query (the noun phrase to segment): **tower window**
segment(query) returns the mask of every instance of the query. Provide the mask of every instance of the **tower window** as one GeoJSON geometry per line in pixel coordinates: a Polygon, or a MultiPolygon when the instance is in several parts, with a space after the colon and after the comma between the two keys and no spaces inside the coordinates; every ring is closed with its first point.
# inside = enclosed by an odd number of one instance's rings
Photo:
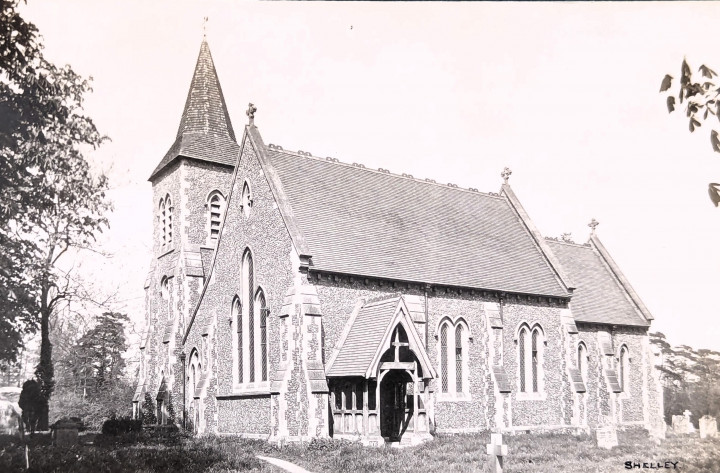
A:
{"type": "Polygon", "coordinates": [[[219,191],[213,191],[210,195],[207,201],[209,229],[209,236],[210,240],[216,240],[218,239],[222,222],[222,217],[225,204],[225,199],[219,191]]]}

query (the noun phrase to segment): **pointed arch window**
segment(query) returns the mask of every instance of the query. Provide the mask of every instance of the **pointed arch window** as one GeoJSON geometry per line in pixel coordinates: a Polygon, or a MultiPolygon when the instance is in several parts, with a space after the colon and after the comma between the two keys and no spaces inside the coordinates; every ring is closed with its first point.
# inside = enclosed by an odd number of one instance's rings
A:
{"type": "Polygon", "coordinates": [[[469,332],[467,326],[463,320],[452,321],[446,318],[440,325],[440,337],[439,352],[440,364],[441,396],[446,395],[449,399],[468,395],[468,354],[469,332]]]}
{"type": "Polygon", "coordinates": [[[588,358],[587,353],[587,348],[583,342],[578,343],[577,358],[577,368],[581,375],[583,382],[587,383],[588,358]]]}
{"type": "Polygon", "coordinates": [[[222,218],[225,206],[225,200],[222,194],[216,190],[209,195],[207,203],[208,215],[208,225],[209,231],[208,235],[210,240],[214,241],[218,239],[222,222],[222,218]]]}
{"type": "Polygon", "coordinates": [[[269,338],[268,334],[269,326],[269,310],[267,306],[266,296],[262,288],[258,287],[255,278],[255,272],[253,255],[248,247],[243,254],[241,274],[242,286],[242,299],[236,296],[233,306],[233,321],[237,320],[237,333],[234,344],[236,354],[235,359],[237,370],[236,387],[241,390],[266,387],[269,380],[269,338]]]}
{"type": "Polygon", "coordinates": [[[629,392],[629,351],[627,346],[623,345],[620,350],[618,369],[618,381],[620,382],[620,386],[621,392],[625,393],[629,392]]]}
{"type": "Polygon", "coordinates": [[[159,205],[159,213],[160,211],[159,219],[162,239],[161,242],[164,247],[167,241],[166,228],[166,209],[165,198],[161,198],[159,205]]]}
{"type": "Polygon", "coordinates": [[[544,391],[543,380],[543,357],[544,337],[542,329],[539,325],[535,325],[531,330],[527,325],[522,325],[519,331],[517,340],[518,344],[519,390],[520,393],[541,393],[544,391]]]}
{"type": "Polygon", "coordinates": [[[259,319],[260,335],[259,347],[260,351],[260,365],[261,381],[268,381],[268,372],[267,333],[267,322],[268,310],[266,306],[265,296],[261,288],[259,289],[256,298],[255,308],[256,306],[258,313],[257,319],[259,319]]]}
{"type": "Polygon", "coordinates": [[[173,238],[173,208],[170,196],[168,194],[165,199],[165,208],[166,216],[165,221],[166,225],[164,234],[166,238],[166,242],[168,245],[172,244],[173,238]]]}
{"type": "Polygon", "coordinates": [[[232,323],[236,324],[236,333],[234,347],[234,363],[236,375],[236,379],[238,383],[242,383],[243,377],[243,329],[242,310],[239,296],[235,296],[232,303],[231,318],[232,323]]]}
{"type": "Polygon", "coordinates": [[[253,204],[253,200],[250,187],[246,180],[243,185],[243,188],[241,196],[241,200],[242,210],[243,214],[246,218],[249,217],[251,208],[253,204]]]}

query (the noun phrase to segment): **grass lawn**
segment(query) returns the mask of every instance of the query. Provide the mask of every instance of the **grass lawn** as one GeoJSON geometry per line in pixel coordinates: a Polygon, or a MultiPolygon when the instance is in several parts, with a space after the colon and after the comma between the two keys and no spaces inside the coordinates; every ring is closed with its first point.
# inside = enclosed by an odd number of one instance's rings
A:
{"type": "MultiPolygon", "coordinates": [[[[142,473],[179,472],[277,472],[282,470],[256,459],[255,454],[285,459],[315,472],[451,472],[486,471],[485,445],[489,442],[489,432],[469,435],[439,436],[433,441],[413,448],[365,448],[357,444],[339,441],[316,441],[306,445],[273,446],[263,441],[237,439],[226,437],[207,437],[198,439],[176,436],[171,438],[143,437],[110,437],[98,435],[93,445],[83,445],[67,449],[52,446],[47,436],[38,436],[30,442],[31,472],[138,472],[142,473]]],[[[669,437],[658,446],[643,432],[618,432],[620,446],[609,451],[596,448],[593,437],[553,434],[504,436],[510,452],[505,462],[505,473],[559,472],[626,472],[625,462],[652,463],[657,472],[657,463],[676,462],[678,471],[720,473],[720,438],[701,440],[695,436],[669,437]]],[[[24,448],[15,439],[0,437],[0,472],[24,471],[24,448]]],[[[652,471],[649,467],[633,471],[652,471]]]]}

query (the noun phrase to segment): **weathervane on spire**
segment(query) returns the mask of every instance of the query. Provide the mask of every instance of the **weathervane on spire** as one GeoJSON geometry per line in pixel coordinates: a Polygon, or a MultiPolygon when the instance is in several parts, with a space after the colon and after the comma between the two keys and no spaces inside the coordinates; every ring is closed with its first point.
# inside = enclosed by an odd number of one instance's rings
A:
{"type": "Polygon", "coordinates": [[[594,218],[593,217],[591,221],[588,225],[591,229],[591,234],[594,235],[596,230],[596,228],[599,224],[599,222],[594,218]]]}
{"type": "Polygon", "coordinates": [[[512,171],[507,167],[505,167],[501,174],[501,176],[504,180],[504,184],[508,184],[509,178],[512,173],[512,171]]]}
{"type": "Polygon", "coordinates": [[[203,20],[203,39],[205,39],[207,35],[207,30],[208,16],[205,16],[203,20]]]}
{"type": "Polygon", "coordinates": [[[257,108],[253,103],[249,103],[248,108],[246,112],[246,114],[249,118],[249,125],[252,126],[254,125],[254,115],[257,110],[257,108]]]}

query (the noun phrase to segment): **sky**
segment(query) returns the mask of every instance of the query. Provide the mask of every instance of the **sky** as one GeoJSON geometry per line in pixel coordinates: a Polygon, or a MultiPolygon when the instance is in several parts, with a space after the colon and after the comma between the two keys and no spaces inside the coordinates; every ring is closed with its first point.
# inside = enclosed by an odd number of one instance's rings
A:
{"type": "Polygon", "coordinates": [[[496,193],[500,188],[503,167],[512,169],[510,184],[537,227],[546,236],[557,237],[569,231],[576,242],[586,243],[592,217],[600,221],[597,234],[655,318],[651,329],[665,333],[671,343],[720,350],[720,329],[715,321],[720,312],[720,210],[709,201],[707,183],[720,181],[720,155],[710,149],[709,123],[690,135],[683,109],[670,116],[658,87],[666,72],[677,77],[684,56],[695,72],[702,63],[720,72],[720,49],[716,47],[720,4],[715,2],[567,3],[311,3],[208,1],[166,1],[30,0],[19,8],[44,36],[46,58],[93,78],[93,93],[87,97],[85,111],[112,141],[87,155],[95,170],[109,174],[114,208],[110,227],[97,244],[113,258],[84,255],[79,268],[99,287],[117,292],[117,309],[126,311],[140,324],[143,318],[143,284],[151,258],[152,194],[148,177],[173,142],[205,30],[235,131],[243,130],[248,102],[256,104],[255,123],[266,142],[339,160],[496,193]]]}

